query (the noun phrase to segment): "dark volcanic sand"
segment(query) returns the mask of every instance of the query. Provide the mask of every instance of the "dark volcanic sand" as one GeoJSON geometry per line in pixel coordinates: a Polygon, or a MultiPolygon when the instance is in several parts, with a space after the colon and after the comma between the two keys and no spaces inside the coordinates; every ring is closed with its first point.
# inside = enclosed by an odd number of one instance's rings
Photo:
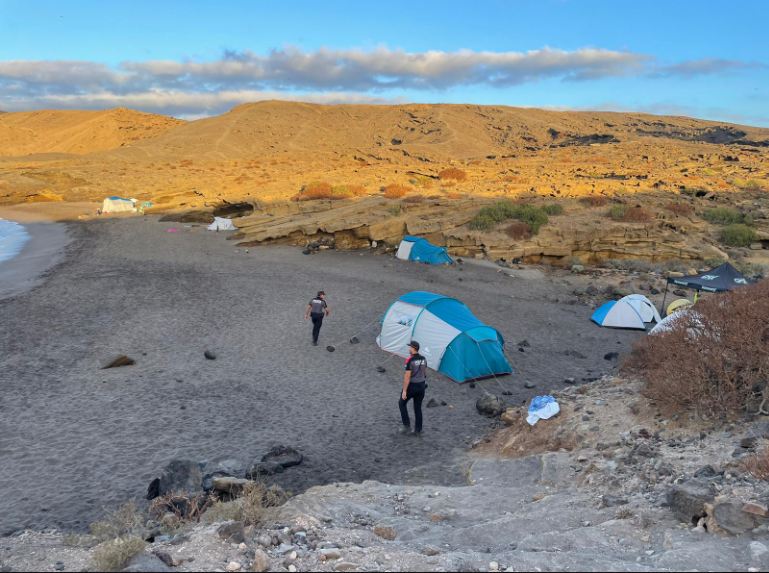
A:
{"type": "Polygon", "coordinates": [[[512,278],[487,267],[465,263],[463,270],[401,262],[389,256],[327,251],[310,257],[291,247],[238,248],[222,234],[137,218],[73,225],[76,242],[64,262],[41,287],[0,303],[0,482],[0,534],[24,528],[83,528],[126,499],[143,497],[150,479],[172,458],[203,460],[229,455],[252,461],[277,444],[294,445],[306,455],[304,463],[280,476],[279,483],[296,492],[314,484],[359,480],[452,482],[462,478],[454,463],[460,450],[489,431],[493,423],[475,413],[475,402],[485,389],[498,395],[502,389],[492,378],[470,388],[432,373],[427,395],[454,406],[427,409],[423,439],[396,436],[402,360],[376,348],[377,321],[397,295],[410,290],[431,290],[464,300],[478,317],[502,331],[516,374],[498,381],[514,395],[505,397],[511,405],[562,386],[565,377],[597,376],[613,368],[603,355],[611,351],[624,352],[639,333],[596,328],[589,320],[590,307],[551,302],[572,290],[560,280],[512,278]],[[319,288],[326,290],[333,315],[324,324],[319,348],[310,346],[310,324],[303,320],[305,304],[319,288]],[[137,360],[136,366],[100,370],[106,359],[124,353],[137,360]],[[525,338],[531,345],[521,354],[516,344],[525,338]],[[217,353],[214,362],[203,358],[206,348],[217,353]],[[525,380],[538,384],[534,390],[523,389],[525,380]],[[571,350],[583,354],[583,359],[564,354],[571,350]],[[326,344],[335,344],[336,353],[326,352],[326,344]],[[356,334],[361,344],[347,343],[356,334]]]}

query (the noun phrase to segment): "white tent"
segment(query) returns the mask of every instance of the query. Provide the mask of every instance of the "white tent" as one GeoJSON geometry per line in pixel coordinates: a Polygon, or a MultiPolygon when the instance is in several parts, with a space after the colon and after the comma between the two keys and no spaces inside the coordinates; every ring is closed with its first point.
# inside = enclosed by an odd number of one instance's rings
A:
{"type": "Polygon", "coordinates": [[[230,231],[237,230],[233,223],[231,219],[223,218],[219,217],[215,217],[213,222],[207,227],[209,231],[230,231]]]}
{"type": "Polygon", "coordinates": [[[691,313],[692,319],[691,323],[693,326],[689,328],[687,333],[690,337],[694,337],[698,336],[704,327],[700,318],[700,316],[696,311],[689,308],[683,308],[667,316],[653,328],[652,328],[648,335],[655,335],[671,331],[674,327],[675,323],[691,313]]]}
{"type": "Polygon", "coordinates": [[[648,323],[653,321],[659,324],[662,320],[660,315],[653,303],[645,296],[640,294],[631,294],[622,298],[621,301],[625,301],[633,307],[638,312],[645,323],[648,323]]]}
{"type": "Polygon", "coordinates": [[[136,212],[136,199],[128,199],[115,196],[104,198],[101,212],[106,213],[136,212]]]}
{"type": "Polygon", "coordinates": [[[591,318],[592,321],[603,327],[636,329],[645,330],[646,328],[644,321],[641,315],[631,303],[625,300],[611,301],[605,303],[595,311],[591,318]]]}

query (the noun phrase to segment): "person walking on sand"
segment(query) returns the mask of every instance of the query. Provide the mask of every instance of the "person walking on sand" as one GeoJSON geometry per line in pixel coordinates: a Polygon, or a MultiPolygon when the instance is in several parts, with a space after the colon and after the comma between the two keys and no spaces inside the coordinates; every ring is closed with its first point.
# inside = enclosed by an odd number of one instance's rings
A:
{"type": "Polygon", "coordinates": [[[411,432],[410,421],[407,406],[409,400],[413,399],[414,408],[415,424],[412,434],[416,437],[421,436],[423,422],[422,415],[422,403],[424,399],[426,387],[427,359],[419,353],[420,346],[417,341],[410,341],[409,346],[410,355],[405,364],[405,370],[401,395],[399,405],[402,420],[401,435],[411,432]]]}
{"type": "Polygon", "coordinates": [[[319,291],[316,297],[311,300],[308,305],[305,314],[305,320],[312,319],[313,327],[312,335],[313,345],[317,347],[319,335],[323,322],[323,318],[329,316],[330,310],[325,299],[325,291],[319,291]]]}

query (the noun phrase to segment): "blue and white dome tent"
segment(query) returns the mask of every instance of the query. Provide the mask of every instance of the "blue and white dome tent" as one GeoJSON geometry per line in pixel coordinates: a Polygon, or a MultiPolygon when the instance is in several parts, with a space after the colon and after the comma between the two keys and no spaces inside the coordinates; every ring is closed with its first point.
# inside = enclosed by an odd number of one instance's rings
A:
{"type": "Polygon", "coordinates": [[[427,360],[429,367],[442,373],[456,382],[512,373],[512,369],[504,353],[504,339],[498,331],[477,319],[466,305],[458,300],[438,294],[422,291],[415,291],[403,295],[390,306],[383,319],[381,332],[376,343],[384,350],[405,358],[409,355],[408,344],[413,339],[421,344],[420,352],[427,360]]]}
{"type": "Polygon", "coordinates": [[[592,315],[591,320],[602,327],[633,329],[645,330],[646,326],[643,317],[637,308],[629,301],[625,299],[617,301],[609,301],[600,306],[592,315]]]}
{"type": "Polygon", "coordinates": [[[416,261],[431,264],[451,264],[455,261],[448,255],[447,249],[432,244],[424,238],[406,235],[403,239],[400,244],[396,254],[397,258],[404,260],[416,261]]]}

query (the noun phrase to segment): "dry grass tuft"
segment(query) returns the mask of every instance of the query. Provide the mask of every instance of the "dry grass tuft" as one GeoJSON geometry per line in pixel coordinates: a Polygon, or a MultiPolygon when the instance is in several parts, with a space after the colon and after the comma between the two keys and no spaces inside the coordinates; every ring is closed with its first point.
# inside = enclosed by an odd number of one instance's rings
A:
{"type": "Polygon", "coordinates": [[[678,216],[691,216],[694,212],[694,208],[690,205],[686,203],[681,203],[671,202],[667,204],[665,208],[672,213],[678,216]]]}
{"type": "Polygon", "coordinates": [[[742,464],[742,468],[756,478],[762,480],[769,481],[769,446],[762,448],[758,453],[749,456],[742,464]]]}
{"type": "Polygon", "coordinates": [[[170,493],[154,499],[151,504],[149,510],[150,516],[158,520],[167,521],[170,515],[174,517],[172,521],[176,524],[181,524],[185,522],[199,522],[202,514],[217,501],[215,497],[207,494],[170,493]]]}
{"type": "Polygon", "coordinates": [[[456,168],[452,167],[440,171],[438,175],[441,180],[453,180],[457,182],[461,182],[467,180],[467,173],[463,170],[456,168]]]}
{"type": "Polygon", "coordinates": [[[527,223],[520,221],[511,223],[505,230],[505,233],[510,237],[515,240],[522,240],[526,239],[531,238],[532,234],[531,226],[527,223]]]}
{"type": "Polygon", "coordinates": [[[146,544],[140,537],[132,536],[128,536],[110,540],[103,543],[94,550],[93,557],[94,570],[109,572],[122,570],[130,559],[144,551],[146,544]]]}
{"type": "Polygon", "coordinates": [[[582,204],[589,207],[599,207],[604,206],[608,204],[608,198],[604,196],[598,195],[590,195],[588,196],[580,197],[578,201],[582,204]]]}
{"type": "Polygon", "coordinates": [[[105,518],[90,525],[91,534],[99,541],[103,541],[128,536],[137,535],[142,531],[144,522],[144,517],[139,511],[134,502],[128,502],[112,512],[108,513],[105,518]]]}
{"type": "Polygon", "coordinates": [[[386,186],[382,188],[383,194],[385,198],[390,199],[398,199],[403,197],[407,194],[413,190],[405,185],[393,183],[386,186]]]}

